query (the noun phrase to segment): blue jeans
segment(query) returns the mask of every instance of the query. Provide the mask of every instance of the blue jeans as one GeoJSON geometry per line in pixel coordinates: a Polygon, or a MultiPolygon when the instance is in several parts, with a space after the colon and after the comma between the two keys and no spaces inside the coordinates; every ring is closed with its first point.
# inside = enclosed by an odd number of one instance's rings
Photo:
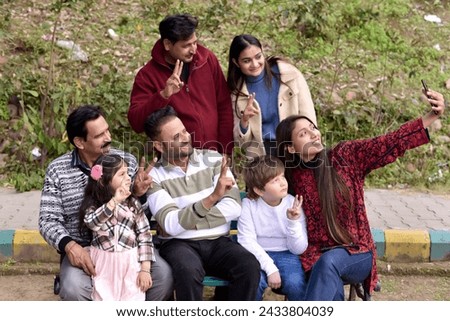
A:
{"type": "Polygon", "coordinates": [[[317,262],[313,265],[306,290],[305,301],[344,301],[344,284],[353,283],[362,283],[370,274],[372,267],[372,253],[370,252],[355,254],[351,255],[346,249],[340,248],[336,248],[323,253],[317,262]]]}
{"type": "MultiPolygon", "coordinates": [[[[288,251],[275,252],[267,251],[267,253],[272,259],[277,267],[278,267],[281,279],[281,288],[279,289],[282,294],[286,295],[289,301],[298,301],[303,300],[306,285],[304,272],[298,255],[295,255],[288,251]]],[[[264,291],[268,286],[266,273],[261,270],[261,275],[256,300],[262,300],[263,298],[264,291]]]]}

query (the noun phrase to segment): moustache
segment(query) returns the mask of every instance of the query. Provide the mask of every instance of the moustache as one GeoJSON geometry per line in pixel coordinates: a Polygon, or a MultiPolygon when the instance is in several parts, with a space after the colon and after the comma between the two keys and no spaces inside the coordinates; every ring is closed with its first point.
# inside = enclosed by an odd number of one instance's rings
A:
{"type": "Polygon", "coordinates": [[[189,142],[180,142],[180,147],[188,146],[191,145],[191,141],[187,141],[189,142]]]}
{"type": "Polygon", "coordinates": [[[109,147],[107,146],[111,145],[111,141],[107,142],[106,142],[100,147],[102,148],[109,147]]]}

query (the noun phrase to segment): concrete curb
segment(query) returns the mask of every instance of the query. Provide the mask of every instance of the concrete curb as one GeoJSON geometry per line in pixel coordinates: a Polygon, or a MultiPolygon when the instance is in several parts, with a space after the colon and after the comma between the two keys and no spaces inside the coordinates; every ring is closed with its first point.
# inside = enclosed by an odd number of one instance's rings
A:
{"type": "MultiPolygon", "coordinates": [[[[384,260],[388,262],[399,262],[403,263],[412,262],[423,262],[446,261],[450,260],[450,231],[444,230],[401,230],[389,229],[385,230],[377,229],[371,229],[372,233],[377,249],[377,255],[380,260],[384,260]]],[[[48,245],[37,230],[0,230],[0,261],[6,261],[9,259],[19,262],[59,262],[59,256],[54,248],[48,245]]]]}
{"type": "Polygon", "coordinates": [[[375,229],[371,229],[372,233],[377,249],[377,257],[388,262],[422,262],[445,261],[450,260],[450,231],[444,230],[440,231],[434,230],[405,230],[389,229],[385,230],[375,229]]]}
{"type": "MultiPolygon", "coordinates": [[[[399,275],[410,276],[414,275],[421,276],[433,276],[448,277],[450,274],[450,261],[440,261],[416,263],[409,263],[387,262],[383,260],[377,260],[377,267],[378,271],[381,275],[381,279],[385,275],[399,275]]],[[[59,262],[11,262],[0,265],[0,276],[21,275],[54,275],[59,273],[59,262]]]]}
{"type": "Polygon", "coordinates": [[[59,262],[59,255],[54,248],[47,244],[46,242],[37,230],[0,230],[0,261],[4,261],[10,259],[20,262],[59,262]]]}

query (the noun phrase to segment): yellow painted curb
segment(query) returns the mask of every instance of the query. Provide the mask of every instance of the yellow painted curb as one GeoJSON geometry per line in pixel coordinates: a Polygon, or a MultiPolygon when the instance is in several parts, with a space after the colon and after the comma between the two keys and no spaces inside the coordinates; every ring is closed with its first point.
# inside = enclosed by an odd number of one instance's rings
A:
{"type": "Polygon", "coordinates": [[[36,261],[45,262],[59,262],[59,255],[55,249],[46,243],[38,231],[32,230],[16,230],[13,239],[13,256],[14,260],[24,262],[36,261]]]}
{"type": "Polygon", "coordinates": [[[385,230],[385,260],[393,262],[428,262],[430,257],[430,237],[428,231],[418,230],[385,230]]]}

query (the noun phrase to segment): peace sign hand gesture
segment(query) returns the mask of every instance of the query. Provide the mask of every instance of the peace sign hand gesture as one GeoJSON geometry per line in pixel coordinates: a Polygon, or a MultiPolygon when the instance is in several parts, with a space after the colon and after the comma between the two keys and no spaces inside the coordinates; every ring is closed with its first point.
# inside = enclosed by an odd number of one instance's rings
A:
{"type": "Polygon", "coordinates": [[[160,93],[165,99],[169,99],[171,95],[178,93],[184,85],[184,83],[181,79],[181,75],[183,68],[183,62],[178,59],[177,59],[172,75],[167,79],[165,88],[160,93]]]}
{"type": "Polygon", "coordinates": [[[227,163],[228,163],[226,154],[222,158],[221,171],[216,185],[214,190],[212,194],[202,200],[203,205],[206,209],[210,209],[223,197],[226,192],[232,188],[235,183],[234,179],[232,177],[228,177],[227,174],[228,168],[227,163]]]}
{"type": "Polygon", "coordinates": [[[301,216],[301,206],[303,201],[303,197],[301,196],[296,195],[294,200],[293,205],[291,208],[287,209],[287,215],[288,219],[293,220],[298,220],[301,216]]]}
{"type": "Polygon", "coordinates": [[[152,178],[149,174],[150,172],[153,168],[157,160],[155,157],[152,162],[145,168],[145,157],[142,157],[140,163],[139,169],[135,177],[134,187],[133,190],[133,194],[137,197],[139,197],[145,194],[149,188],[152,188],[152,178]]]}
{"type": "Polygon", "coordinates": [[[241,121],[241,125],[244,129],[248,127],[248,123],[251,117],[252,117],[259,113],[258,109],[253,105],[255,97],[255,93],[251,93],[248,97],[247,105],[243,111],[241,111],[242,116],[241,121]]]}
{"type": "Polygon", "coordinates": [[[229,190],[231,189],[234,184],[235,183],[233,178],[227,176],[228,167],[227,164],[228,163],[226,155],[225,154],[222,158],[221,171],[217,184],[214,191],[219,197],[220,198],[229,190]]]}

